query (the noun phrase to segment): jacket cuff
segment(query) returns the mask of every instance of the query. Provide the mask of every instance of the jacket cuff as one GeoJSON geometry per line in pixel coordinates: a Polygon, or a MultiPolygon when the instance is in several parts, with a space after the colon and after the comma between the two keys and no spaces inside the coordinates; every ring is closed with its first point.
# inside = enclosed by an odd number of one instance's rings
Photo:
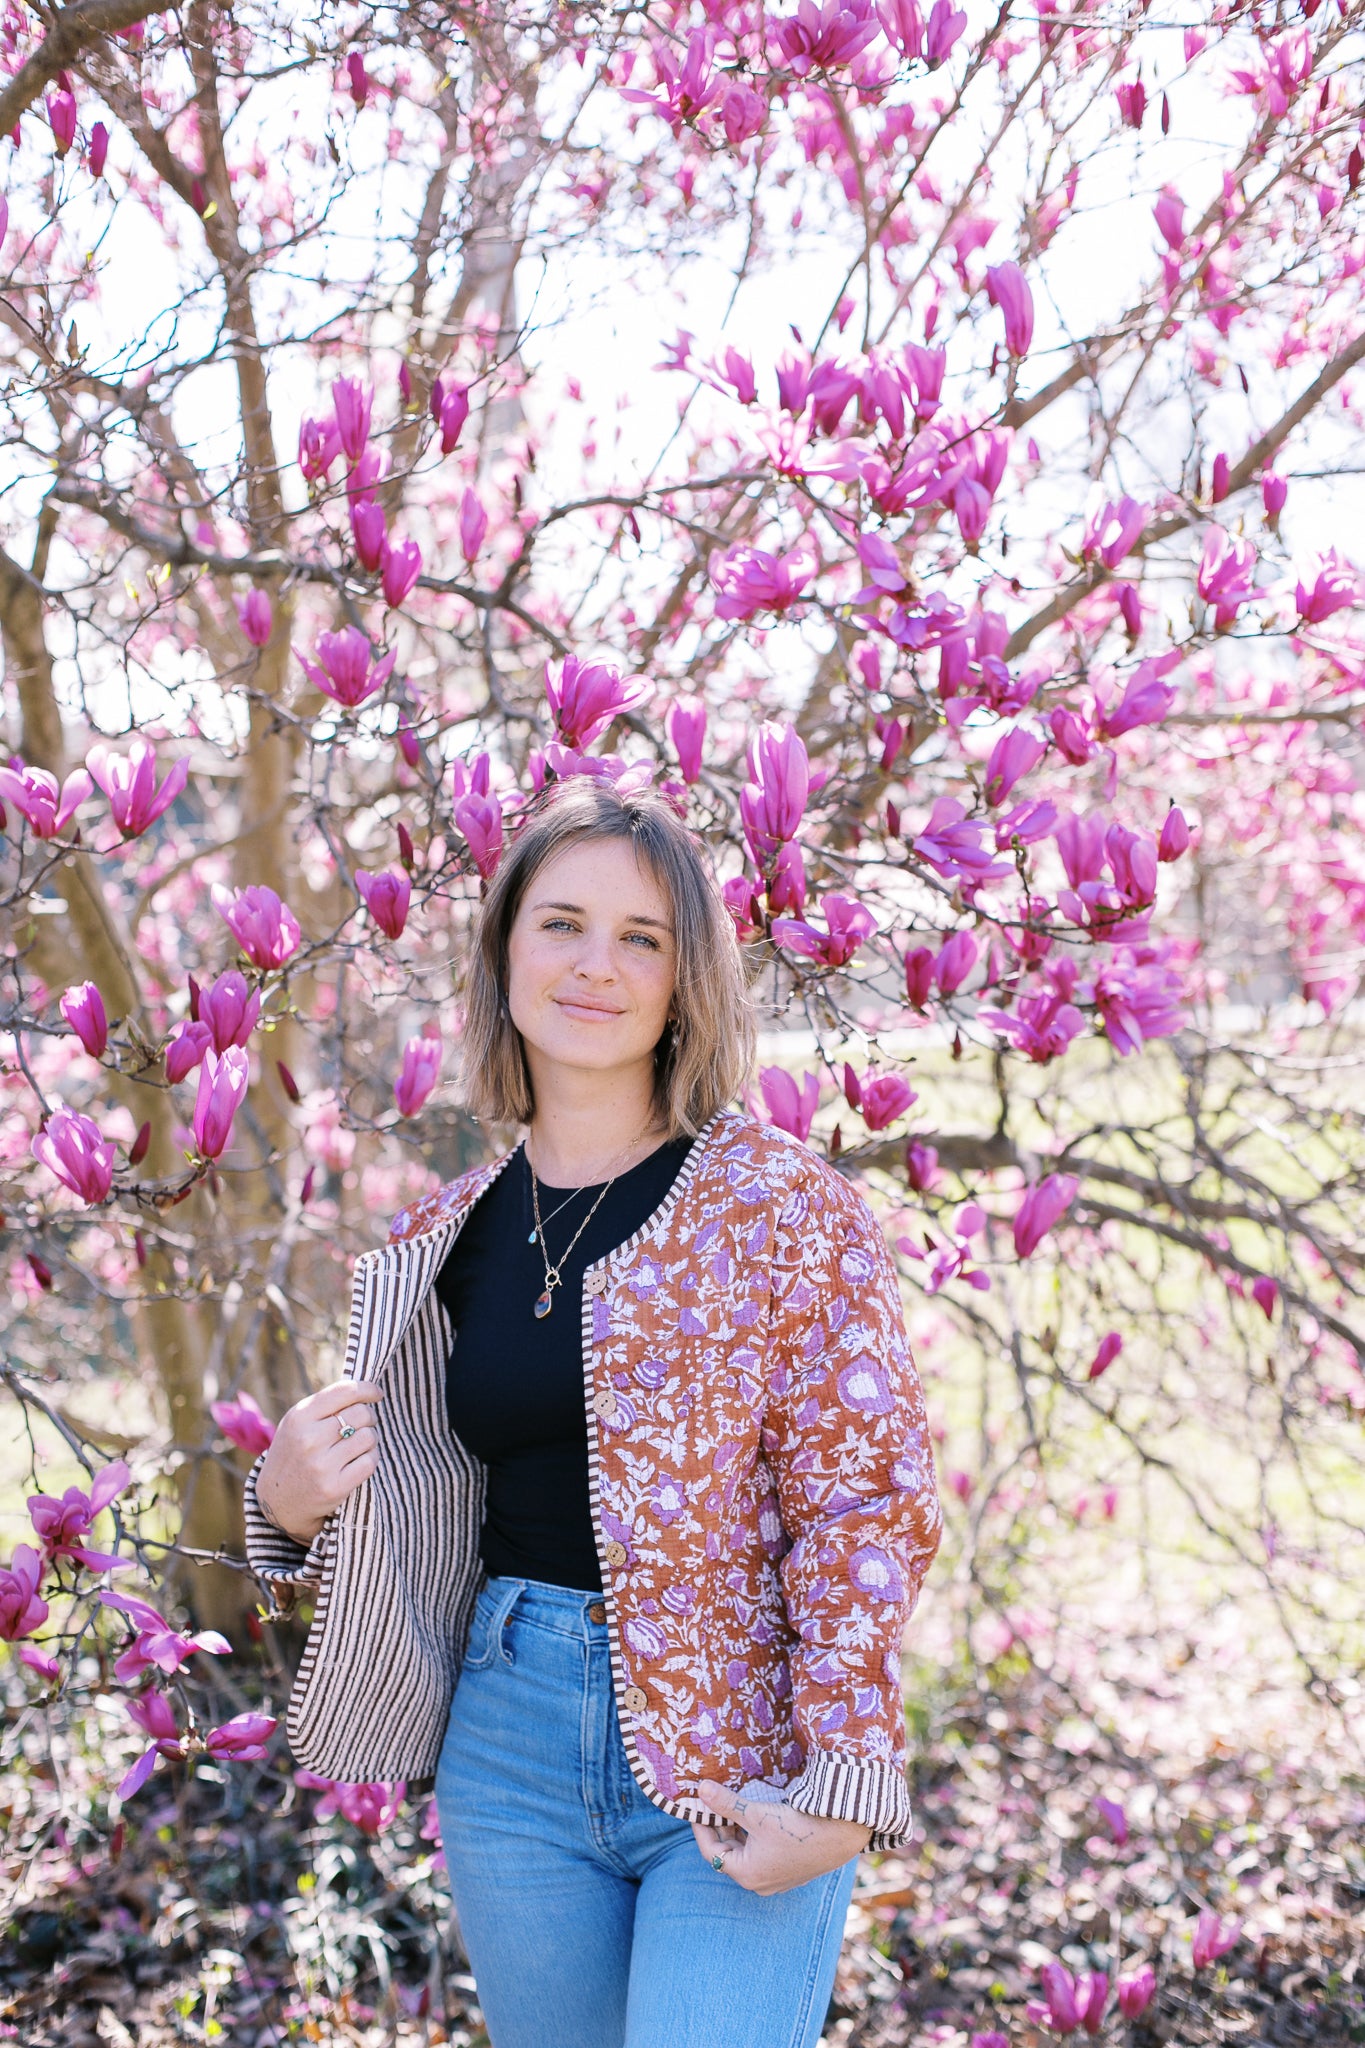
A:
{"type": "Polygon", "coordinates": [[[309,1546],[299,1543],[270,1520],[257,1498],[257,1479],[264,1456],[263,1452],[251,1468],[244,1485],[244,1515],[247,1558],[252,1572],[267,1587],[280,1607],[289,1609],[300,1591],[317,1587],[320,1582],[332,1528],[331,1517],[309,1546]]]}
{"type": "Polygon", "coordinates": [[[783,1792],[788,1805],[809,1815],[851,1821],[870,1827],[869,1850],[888,1850],[901,1846],[912,1837],[913,1819],[905,1773],[900,1767],[881,1760],[839,1755],[812,1749],[799,1776],[783,1792]]]}

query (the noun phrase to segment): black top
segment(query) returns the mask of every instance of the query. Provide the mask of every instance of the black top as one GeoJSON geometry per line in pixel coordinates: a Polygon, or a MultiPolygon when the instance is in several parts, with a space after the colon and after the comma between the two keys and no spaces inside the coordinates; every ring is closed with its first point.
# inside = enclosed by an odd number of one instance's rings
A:
{"type": "MultiPolygon", "coordinates": [[[[664,1145],[615,1181],[565,1261],[549,1315],[537,1320],[533,1306],[545,1287],[544,1261],[534,1231],[531,1178],[523,1146],[471,1210],[434,1284],[455,1330],[445,1373],[447,1414],[456,1437],[487,1467],[487,1493],[480,1551],[486,1571],[594,1592],[602,1589],[590,1510],[582,1328],[583,1272],[636,1233],[663,1202],[693,1142],[685,1137],[664,1145]]],[[[604,1184],[573,1191],[539,1182],[540,1211],[551,1262],[562,1255],[604,1184]]]]}

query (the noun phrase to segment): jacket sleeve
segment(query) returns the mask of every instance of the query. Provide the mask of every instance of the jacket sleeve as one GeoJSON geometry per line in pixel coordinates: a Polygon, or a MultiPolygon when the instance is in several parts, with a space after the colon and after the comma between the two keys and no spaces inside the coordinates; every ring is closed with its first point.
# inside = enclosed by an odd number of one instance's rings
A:
{"type": "Polygon", "coordinates": [[[829,1169],[818,1169],[786,1204],[777,1225],[773,1278],[774,1354],[763,1444],[775,1478],[787,1551],[779,1566],[789,1622],[796,1638],[791,1657],[794,1726],[805,1762],[784,1796],[800,1811],[869,1824],[873,1849],[895,1847],[911,1833],[900,1656],[903,1633],[941,1536],[941,1517],[922,1390],[906,1336],[899,1282],[879,1226],[863,1198],[829,1169]]]}
{"type": "Polygon", "coordinates": [[[315,1589],[320,1582],[334,1517],[329,1518],[310,1545],[302,1545],[276,1526],[266,1515],[257,1496],[257,1479],[266,1453],[262,1452],[251,1468],[244,1485],[244,1513],[247,1559],[252,1572],[269,1589],[280,1609],[290,1608],[300,1592],[315,1589]]]}

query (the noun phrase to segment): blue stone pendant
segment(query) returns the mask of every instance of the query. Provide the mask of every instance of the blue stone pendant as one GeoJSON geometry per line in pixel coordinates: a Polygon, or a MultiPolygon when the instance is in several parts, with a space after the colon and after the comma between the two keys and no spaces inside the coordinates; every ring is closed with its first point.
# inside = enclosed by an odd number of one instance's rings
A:
{"type": "Polygon", "coordinates": [[[542,1319],[549,1314],[552,1304],[550,1290],[541,1292],[534,1305],[534,1313],[537,1319],[542,1319]]]}

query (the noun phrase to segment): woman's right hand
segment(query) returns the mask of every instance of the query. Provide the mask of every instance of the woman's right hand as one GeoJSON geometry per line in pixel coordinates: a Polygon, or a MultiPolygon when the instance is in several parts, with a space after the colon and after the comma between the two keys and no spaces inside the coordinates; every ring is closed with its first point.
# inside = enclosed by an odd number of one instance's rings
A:
{"type": "Polygon", "coordinates": [[[282,1531],[301,1544],[309,1545],[341,1502],[375,1471],[377,1460],[377,1431],[371,1418],[372,1406],[384,1396],[379,1384],[345,1380],[324,1387],[292,1406],[281,1420],[257,1476],[256,1497],[264,1512],[282,1531]],[[353,1432],[343,1438],[342,1426],[349,1426],[353,1432]]]}

